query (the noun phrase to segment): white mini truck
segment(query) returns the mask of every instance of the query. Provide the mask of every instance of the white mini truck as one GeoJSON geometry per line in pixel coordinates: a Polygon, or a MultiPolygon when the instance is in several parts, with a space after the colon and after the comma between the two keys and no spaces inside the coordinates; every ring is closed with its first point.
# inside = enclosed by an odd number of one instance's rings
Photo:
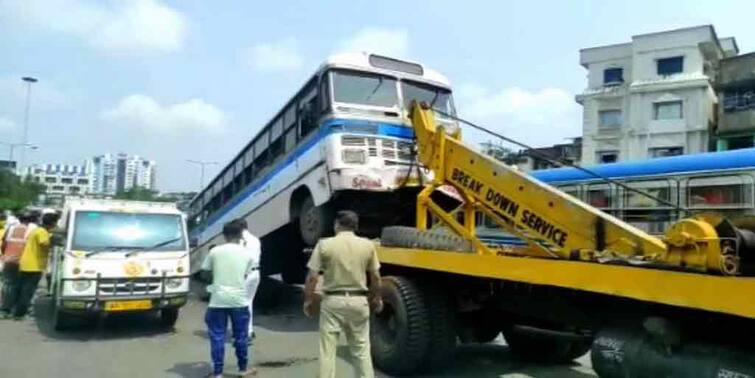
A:
{"type": "Polygon", "coordinates": [[[54,325],[57,330],[67,328],[78,315],[97,314],[120,312],[159,312],[161,322],[167,326],[175,324],[181,307],[186,304],[189,291],[189,246],[187,235],[185,215],[170,203],[74,198],[66,201],[59,224],[59,232],[62,237],[53,250],[51,261],[52,284],[51,289],[54,305],[54,325]]]}

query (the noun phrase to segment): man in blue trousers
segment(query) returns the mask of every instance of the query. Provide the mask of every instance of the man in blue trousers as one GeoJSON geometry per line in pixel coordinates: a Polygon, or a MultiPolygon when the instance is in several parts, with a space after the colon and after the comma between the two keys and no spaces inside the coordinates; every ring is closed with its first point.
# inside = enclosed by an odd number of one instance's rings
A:
{"type": "Polygon", "coordinates": [[[247,289],[246,278],[251,272],[255,265],[254,257],[249,249],[240,245],[243,229],[239,222],[231,222],[224,225],[223,232],[226,243],[211,249],[203,263],[202,269],[212,272],[212,283],[208,288],[210,295],[209,305],[205,316],[211,348],[211,356],[213,363],[213,377],[222,377],[224,366],[224,348],[227,323],[230,318],[233,337],[233,342],[238,363],[238,368],[241,376],[249,376],[256,375],[256,371],[248,368],[248,330],[250,318],[249,307],[249,298],[247,289]]]}

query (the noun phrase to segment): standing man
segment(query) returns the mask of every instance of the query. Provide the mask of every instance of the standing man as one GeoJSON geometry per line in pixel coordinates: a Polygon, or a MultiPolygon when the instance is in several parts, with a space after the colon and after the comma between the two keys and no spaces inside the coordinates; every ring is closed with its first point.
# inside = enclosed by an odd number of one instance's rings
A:
{"type": "Polygon", "coordinates": [[[249,302],[249,320],[248,335],[250,343],[254,339],[253,318],[253,303],[260,281],[260,271],[261,245],[260,240],[249,231],[247,221],[243,218],[239,218],[238,221],[242,228],[242,238],[241,242],[244,247],[248,249],[252,256],[252,267],[246,279],[249,302]]]}
{"type": "Polygon", "coordinates": [[[43,273],[46,269],[50,247],[50,231],[55,228],[57,221],[57,216],[54,214],[46,214],[42,219],[42,227],[35,227],[29,234],[19,261],[19,269],[15,284],[12,289],[13,291],[9,297],[10,301],[9,305],[4,305],[4,310],[8,311],[14,310],[13,315],[14,319],[21,320],[27,313],[43,273]]]}
{"type": "Polygon", "coordinates": [[[304,313],[310,317],[314,316],[315,304],[315,289],[320,271],[323,273],[323,289],[324,297],[320,306],[320,317],[319,321],[320,343],[319,351],[320,359],[320,378],[335,378],[335,367],[336,349],[340,334],[344,331],[359,378],[373,378],[374,374],[371,358],[369,338],[369,322],[370,308],[376,312],[380,312],[383,306],[380,294],[380,285],[379,264],[374,243],[367,239],[356,236],[354,232],[358,227],[358,215],[352,211],[338,211],[334,226],[336,237],[320,239],[308,263],[309,273],[305,287],[304,313]]]}
{"type": "Polygon", "coordinates": [[[212,272],[212,283],[208,288],[210,295],[210,300],[205,317],[209,335],[213,365],[213,376],[217,378],[222,377],[224,365],[224,352],[227,323],[230,317],[234,344],[239,370],[242,376],[256,375],[254,369],[248,369],[248,341],[249,301],[246,282],[246,277],[253,265],[251,252],[241,245],[243,227],[237,220],[224,224],[223,233],[226,243],[212,249],[203,262],[202,269],[212,272]]]}
{"type": "Polygon", "coordinates": [[[20,284],[19,277],[19,262],[24,251],[26,243],[32,229],[29,224],[31,217],[29,213],[24,212],[19,215],[19,223],[7,227],[1,249],[1,257],[4,265],[3,272],[3,280],[2,307],[0,310],[0,317],[7,319],[11,317],[11,313],[16,303],[19,290],[18,285],[20,284]]]}

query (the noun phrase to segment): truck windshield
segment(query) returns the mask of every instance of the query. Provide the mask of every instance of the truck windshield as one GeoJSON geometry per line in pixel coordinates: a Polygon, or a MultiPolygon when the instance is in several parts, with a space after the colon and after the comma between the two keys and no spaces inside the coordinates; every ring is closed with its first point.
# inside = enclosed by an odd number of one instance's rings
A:
{"type": "Polygon", "coordinates": [[[418,103],[425,102],[428,104],[432,104],[433,108],[444,112],[451,115],[455,115],[455,111],[450,90],[412,81],[402,80],[401,87],[403,99],[404,110],[409,111],[411,106],[411,102],[415,99],[418,103]]]}
{"type": "Polygon", "coordinates": [[[74,219],[72,249],[77,250],[119,250],[140,249],[149,247],[174,239],[174,241],[148,250],[165,251],[180,251],[186,248],[181,216],[173,214],[140,214],[117,212],[91,211],[78,211],[74,219]]]}
{"type": "Polygon", "coordinates": [[[333,71],[333,78],[334,100],[337,102],[393,108],[398,106],[398,96],[396,83],[396,79],[387,76],[347,71],[333,71]]]}

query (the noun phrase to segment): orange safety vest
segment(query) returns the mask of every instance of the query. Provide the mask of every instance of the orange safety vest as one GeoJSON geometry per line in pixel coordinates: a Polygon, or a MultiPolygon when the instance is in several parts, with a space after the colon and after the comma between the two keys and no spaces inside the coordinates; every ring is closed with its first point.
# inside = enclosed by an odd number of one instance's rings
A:
{"type": "Polygon", "coordinates": [[[18,264],[25,247],[28,236],[29,226],[23,224],[19,224],[12,227],[6,231],[6,238],[4,244],[4,253],[2,257],[4,262],[18,264]]]}

